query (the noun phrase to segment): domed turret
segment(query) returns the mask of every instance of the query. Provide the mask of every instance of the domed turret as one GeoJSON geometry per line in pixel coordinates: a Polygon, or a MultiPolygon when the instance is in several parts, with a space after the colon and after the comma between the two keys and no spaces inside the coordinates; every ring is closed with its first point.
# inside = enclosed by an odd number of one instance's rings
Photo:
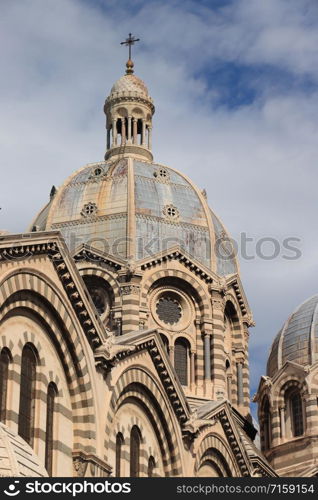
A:
{"type": "Polygon", "coordinates": [[[313,365],[318,358],[318,294],[308,299],[297,308],[286,321],[283,327],[279,332],[272,345],[267,366],[267,375],[273,377],[278,370],[284,365],[286,361],[291,361],[304,366],[313,365]]]}
{"type": "Polygon", "coordinates": [[[304,302],[291,314],[274,340],[270,352],[267,365],[267,376],[262,376],[255,399],[259,405],[258,410],[262,451],[280,476],[317,476],[318,470],[316,459],[317,451],[318,419],[317,402],[318,358],[318,294],[304,302]]]}
{"type": "Polygon", "coordinates": [[[107,145],[107,150],[105,156],[105,160],[123,155],[136,157],[152,161],[153,157],[151,152],[152,146],[152,119],[155,109],[153,101],[149,95],[147,87],[142,80],[133,74],[133,61],[129,58],[126,67],[126,74],[119,79],[113,86],[110,94],[105,102],[104,111],[106,115],[107,145]]]}

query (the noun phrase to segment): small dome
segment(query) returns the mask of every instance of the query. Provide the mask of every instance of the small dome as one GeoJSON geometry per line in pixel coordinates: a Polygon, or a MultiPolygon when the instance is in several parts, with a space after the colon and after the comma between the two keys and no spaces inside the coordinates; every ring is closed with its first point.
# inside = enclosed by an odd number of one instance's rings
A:
{"type": "Polygon", "coordinates": [[[120,78],[116,81],[111,90],[111,95],[118,92],[120,93],[135,92],[147,97],[149,96],[147,87],[143,81],[139,78],[133,74],[126,74],[120,78]]]}
{"type": "Polygon", "coordinates": [[[285,323],[283,327],[279,332],[273,342],[267,364],[267,375],[273,377],[278,370],[283,366],[286,361],[291,361],[304,366],[311,365],[317,360],[318,348],[318,295],[315,295],[304,302],[295,310],[285,323]]]}
{"type": "Polygon", "coordinates": [[[0,477],[49,477],[46,470],[30,446],[16,433],[2,423],[0,423],[0,447],[1,451],[0,470],[0,477]]]}

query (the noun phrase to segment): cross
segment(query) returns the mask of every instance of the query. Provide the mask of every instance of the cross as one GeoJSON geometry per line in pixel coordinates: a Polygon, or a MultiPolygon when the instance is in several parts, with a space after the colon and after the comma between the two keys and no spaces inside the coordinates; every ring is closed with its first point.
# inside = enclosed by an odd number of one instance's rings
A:
{"type": "Polygon", "coordinates": [[[131,59],[131,46],[136,42],[141,40],[138,38],[134,38],[130,32],[129,35],[129,36],[125,41],[121,42],[121,45],[125,45],[129,47],[129,59],[131,59]]]}

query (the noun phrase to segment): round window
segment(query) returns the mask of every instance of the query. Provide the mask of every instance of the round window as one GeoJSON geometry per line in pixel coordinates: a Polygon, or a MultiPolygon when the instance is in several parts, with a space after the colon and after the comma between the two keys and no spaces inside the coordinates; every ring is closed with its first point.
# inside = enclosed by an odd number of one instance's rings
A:
{"type": "Polygon", "coordinates": [[[160,320],[165,323],[169,325],[173,325],[179,322],[182,316],[182,308],[179,301],[171,295],[166,294],[160,297],[156,305],[156,312],[160,320]]]}

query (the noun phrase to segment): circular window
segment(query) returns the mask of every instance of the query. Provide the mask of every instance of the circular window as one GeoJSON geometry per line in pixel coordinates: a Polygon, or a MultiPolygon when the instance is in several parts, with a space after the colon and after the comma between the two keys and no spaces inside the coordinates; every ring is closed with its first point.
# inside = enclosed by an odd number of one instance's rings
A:
{"type": "Polygon", "coordinates": [[[86,204],[85,204],[81,212],[81,215],[84,217],[88,217],[93,215],[97,213],[97,207],[95,203],[90,202],[86,204]]]}
{"type": "Polygon", "coordinates": [[[189,327],[195,316],[195,312],[190,298],[187,294],[173,286],[161,286],[154,289],[150,294],[150,309],[153,319],[164,331],[175,332],[183,331],[189,327]]]}
{"type": "Polygon", "coordinates": [[[160,320],[167,324],[172,325],[178,323],[182,316],[182,308],[178,300],[170,295],[165,295],[160,297],[156,305],[156,312],[160,320]]]}
{"type": "Polygon", "coordinates": [[[94,173],[95,176],[100,176],[102,173],[102,169],[100,167],[96,167],[98,168],[95,168],[94,173]]]}

